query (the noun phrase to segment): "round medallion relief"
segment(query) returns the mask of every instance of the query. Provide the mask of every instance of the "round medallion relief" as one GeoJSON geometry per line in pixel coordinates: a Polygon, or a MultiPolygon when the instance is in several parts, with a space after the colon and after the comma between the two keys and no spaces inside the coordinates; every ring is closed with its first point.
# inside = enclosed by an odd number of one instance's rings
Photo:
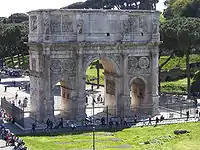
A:
{"type": "Polygon", "coordinates": [[[71,59],[68,59],[63,62],[63,66],[64,70],[70,70],[68,71],[76,69],[76,65],[75,61],[71,59]]]}
{"type": "Polygon", "coordinates": [[[130,57],[128,61],[128,67],[129,69],[133,68],[133,69],[137,67],[138,65],[138,61],[136,57],[130,57]]]}
{"type": "Polygon", "coordinates": [[[139,60],[139,66],[144,69],[147,68],[148,68],[149,64],[150,63],[148,58],[146,57],[141,57],[139,60]]]}
{"type": "Polygon", "coordinates": [[[56,71],[61,71],[62,69],[61,65],[61,61],[57,59],[53,60],[51,62],[51,70],[56,71]]]}

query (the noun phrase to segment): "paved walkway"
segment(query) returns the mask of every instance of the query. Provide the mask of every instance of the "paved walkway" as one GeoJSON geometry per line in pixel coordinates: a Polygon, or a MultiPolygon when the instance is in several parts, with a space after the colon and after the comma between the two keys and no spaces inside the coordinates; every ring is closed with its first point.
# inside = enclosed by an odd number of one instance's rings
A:
{"type": "Polygon", "coordinates": [[[12,150],[13,148],[13,146],[6,146],[6,142],[4,140],[0,140],[0,150],[12,150]]]}

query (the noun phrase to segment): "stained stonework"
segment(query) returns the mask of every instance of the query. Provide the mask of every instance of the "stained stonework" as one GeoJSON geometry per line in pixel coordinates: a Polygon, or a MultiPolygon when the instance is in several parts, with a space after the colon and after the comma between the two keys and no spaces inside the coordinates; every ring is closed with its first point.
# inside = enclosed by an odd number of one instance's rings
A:
{"type": "Polygon", "coordinates": [[[108,80],[107,78],[106,83],[106,93],[108,94],[115,95],[115,90],[116,86],[115,88],[116,84],[115,86],[115,81],[111,80],[108,80]]]}
{"type": "Polygon", "coordinates": [[[32,32],[36,32],[37,30],[37,16],[32,16],[30,17],[31,23],[31,27],[30,25],[31,31],[32,32]]]}
{"type": "Polygon", "coordinates": [[[145,69],[149,67],[150,62],[148,58],[146,57],[142,57],[140,58],[139,59],[139,64],[140,68],[145,69]]]}
{"type": "Polygon", "coordinates": [[[52,16],[51,17],[50,25],[51,31],[51,33],[55,34],[56,33],[60,33],[61,31],[61,24],[60,26],[61,22],[61,15],[54,15],[52,16]]]}
{"type": "Polygon", "coordinates": [[[62,32],[73,32],[73,23],[71,17],[70,19],[70,15],[63,15],[62,18],[63,22],[62,20],[62,32]]]}
{"type": "Polygon", "coordinates": [[[129,56],[128,59],[128,73],[131,74],[149,74],[151,73],[150,62],[149,57],[139,56],[129,56]]]}
{"type": "Polygon", "coordinates": [[[136,32],[137,31],[138,23],[138,16],[133,15],[129,15],[128,18],[128,19],[123,25],[123,29],[125,34],[129,34],[133,32],[136,32]]]}
{"type": "MultiPolygon", "coordinates": [[[[109,113],[116,112],[112,107],[115,106],[121,116],[127,115],[131,112],[130,105],[130,92],[133,79],[141,77],[146,88],[148,101],[144,101],[143,105],[157,104],[158,100],[157,84],[158,64],[158,49],[160,41],[159,34],[159,17],[160,13],[156,11],[128,10],[94,10],[90,9],[86,10],[39,10],[29,12],[30,17],[29,42],[31,81],[31,90],[30,95],[32,112],[37,112],[36,118],[40,121],[44,121],[47,117],[54,118],[54,101],[52,89],[57,83],[61,81],[66,85],[67,89],[63,95],[63,99],[62,116],[66,119],[83,119],[85,116],[85,88],[86,70],[92,61],[99,60],[103,64],[105,80],[105,104],[109,109],[109,113]]],[[[138,89],[136,85],[133,89],[138,89]]],[[[141,101],[137,101],[138,106],[141,101]]]]}

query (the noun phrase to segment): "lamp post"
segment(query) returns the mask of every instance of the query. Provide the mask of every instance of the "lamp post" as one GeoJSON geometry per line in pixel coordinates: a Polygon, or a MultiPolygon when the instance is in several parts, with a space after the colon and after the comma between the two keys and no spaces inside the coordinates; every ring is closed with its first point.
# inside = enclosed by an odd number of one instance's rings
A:
{"type": "Polygon", "coordinates": [[[93,150],[95,150],[95,127],[94,122],[95,124],[94,115],[94,95],[93,97],[92,107],[93,111],[93,150]]]}

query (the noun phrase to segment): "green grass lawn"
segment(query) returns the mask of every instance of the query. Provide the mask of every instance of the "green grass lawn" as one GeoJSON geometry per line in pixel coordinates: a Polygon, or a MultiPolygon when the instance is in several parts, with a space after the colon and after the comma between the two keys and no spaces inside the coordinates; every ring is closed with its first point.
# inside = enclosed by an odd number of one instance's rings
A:
{"type": "MultiPolygon", "coordinates": [[[[94,68],[90,69],[90,67],[88,67],[86,72],[87,80],[89,80],[93,78],[96,78],[97,76],[97,70],[94,68]]],[[[103,86],[104,82],[104,73],[103,75],[104,70],[102,69],[100,69],[100,84],[102,84],[103,86]]],[[[96,83],[96,81],[93,82],[96,83]]]]}
{"type": "MultiPolygon", "coordinates": [[[[186,59],[185,55],[184,57],[176,57],[178,56],[174,57],[161,69],[168,70],[170,70],[177,66],[177,65],[181,67],[180,68],[183,70],[186,69],[186,59]]],[[[190,54],[190,63],[200,62],[200,56],[196,54],[192,54],[191,56],[190,54]]],[[[159,59],[159,63],[161,64],[170,56],[163,56],[159,59]]]]}
{"type": "MultiPolygon", "coordinates": [[[[165,82],[161,82],[161,92],[173,92],[182,93],[186,93],[187,89],[187,78],[183,78],[185,79],[181,79],[176,81],[165,82]]],[[[191,82],[192,84],[192,80],[191,78],[191,82]]]]}
{"type": "MultiPolygon", "coordinates": [[[[131,128],[116,132],[96,132],[96,150],[120,150],[124,149],[131,150],[200,150],[200,122],[197,123],[189,123],[168,125],[164,125],[155,127],[131,128]],[[172,132],[178,129],[185,129],[191,132],[186,134],[177,136],[172,132]],[[148,141],[150,144],[143,144],[148,141]]],[[[59,136],[54,136],[22,137],[30,150],[79,150],[92,149],[92,133],[81,133],[79,134],[71,134],[59,136]]]]}

